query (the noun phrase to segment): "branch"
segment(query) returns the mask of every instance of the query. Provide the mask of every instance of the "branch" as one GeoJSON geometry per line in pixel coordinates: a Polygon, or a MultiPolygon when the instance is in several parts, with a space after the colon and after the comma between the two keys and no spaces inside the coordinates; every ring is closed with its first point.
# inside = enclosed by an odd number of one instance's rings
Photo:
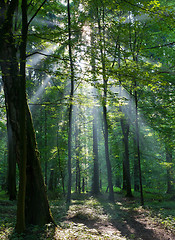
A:
{"type": "Polygon", "coordinates": [[[28,27],[30,24],[36,16],[42,7],[47,1],[48,0],[44,0],[42,4],[40,6],[35,13],[31,18],[28,23],[28,27]]]}
{"type": "Polygon", "coordinates": [[[175,42],[170,42],[172,43],[169,43],[161,45],[154,46],[154,47],[144,48],[141,50],[150,49],[159,48],[169,46],[173,46],[175,43],[175,42]]]}
{"type": "Polygon", "coordinates": [[[165,15],[168,13],[162,13],[153,11],[149,9],[147,9],[144,7],[138,5],[130,2],[126,0],[122,0],[125,2],[129,4],[142,10],[146,12],[147,12],[158,15],[158,16],[162,16],[163,15],[165,17],[169,17],[169,15],[165,15]]]}
{"type": "Polygon", "coordinates": [[[0,108],[6,108],[6,106],[4,105],[0,105],[0,108]]]}
{"type": "Polygon", "coordinates": [[[36,54],[39,54],[47,57],[51,57],[59,59],[65,61],[69,61],[69,59],[61,58],[55,55],[53,55],[42,53],[37,51],[35,52],[34,52],[30,54],[26,55],[26,58],[30,57],[36,54]]]}
{"type": "Polygon", "coordinates": [[[47,41],[55,43],[55,40],[44,37],[41,35],[40,37],[38,34],[32,33],[34,34],[28,34],[29,37],[35,37],[43,40],[47,40],[47,41]]]}

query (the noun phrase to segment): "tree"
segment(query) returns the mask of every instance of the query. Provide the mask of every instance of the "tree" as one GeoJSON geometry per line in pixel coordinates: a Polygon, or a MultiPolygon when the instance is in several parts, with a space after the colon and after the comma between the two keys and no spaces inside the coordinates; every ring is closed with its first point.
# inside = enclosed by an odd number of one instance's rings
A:
{"type": "Polygon", "coordinates": [[[108,79],[106,73],[106,67],[105,58],[106,60],[105,51],[105,26],[104,11],[104,6],[103,6],[100,8],[97,7],[97,17],[98,25],[99,37],[100,51],[100,55],[102,67],[102,71],[103,87],[104,92],[103,93],[103,100],[102,104],[103,108],[103,112],[104,130],[105,150],[106,161],[107,169],[108,180],[109,194],[109,199],[112,201],[114,201],[113,185],[112,181],[112,177],[111,164],[109,156],[109,150],[108,135],[108,131],[107,112],[107,87],[108,79]],[[103,28],[101,26],[101,21],[100,14],[102,14],[103,28]]]}
{"type": "Polygon", "coordinates": [[[70,203],[71,199],[71,189],[72,181],[71,164],[71,151],[72,133],[72,117],[73,103],[74,85],[74,71],[72,54],[71,35],[71,20],[70,9],[70,5],[69,0],[67,2],[68,24],[68,32],[69,36],[68,40],[69,42],[69,58],[70,62],[71,78],[71,88],[70,93],[69,110],[69,116],[68,125],[69,123],[68,132],[68,183],[67,202],[70,203]]]}
{"type": "Polygon", "coordinates": [[[100,193],[99,178],[99,171],[98,154],[98,143],[97,126],[97,122],[96,111],[96,107],[94,107],[93,110],[93,164],[94,164],[93,168],[93,172],[92,187],[92,194],[97,195],[100,193]]]}
{"type": "MultiPolygon", "coordinates": [[[[20,47],[20,72],[18,68],[18,63],[16,55],[16,50],[15,41],[12,30],[13,16],[19,2],[14,0],[10,2],[1,1],[1,26],[0,31],[1,35],[0,39],[1,47],[0,63],[3,76],[3,80],[6,103],[7,114],[12,131],[12,142],[15,143],[16,159],[19,165],[20,178],[17,215],[17,223],[16,228],[17,232],[23,232],[25,229],[25,224],[36,224],[41,225],[53,221],[50,211],[41,170],[34,131],[30,112],[27,105],[25,85],[25,71],[26,53],[27,33],[29,24],[31,21],[27,22],[27,6],[26,0],[22,1],[22,39],[20,47]]],[[[39,10],[42,5],[37,9],[39,10]]]]}

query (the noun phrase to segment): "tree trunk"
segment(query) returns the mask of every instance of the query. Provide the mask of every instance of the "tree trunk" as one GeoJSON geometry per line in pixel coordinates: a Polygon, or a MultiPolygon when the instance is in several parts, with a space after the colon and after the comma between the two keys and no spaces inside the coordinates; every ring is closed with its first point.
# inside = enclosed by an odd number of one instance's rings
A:
{"type": "Polygon", "coordinates": [[[94,166],[93,173],[92,190],[92,194],[97,195],[100,193],[99,180],[99,172],[98,155],[98,146],[97,129],[97,122],[96,113],[96,109],[94,106],[93,111],[93,118],[94,116],[93,121],[93,158],[94,166]]]}
{"type": "Polygon", "coordinates": [[[48,190],[51,191],[55,190],[54,189],[54,170],[52,169],[51,168],[49,182],[48,186],[48,190]]]}
{"type": "Polygon", "coordinates": [[[174,188],[175,181],[173,172],[174,172],[173,162],[172,155],[172,150],[170,146],[166,145],[166,149],[165,147],[166,153],[166,161],[169,165],[167,167],[167,193],[171,194],[175,192],[175,186],[174,188]]]}
{"type": "MultiPolygon", "coordinates": [[[[140,191],[140,198],[141,204],[143,207],[144,203],[143,192],[142,181],[142,177],[141,164],[140,149],[140,145],[139,132],[138,117],[138,103],[137,90],[135,90],[135,96],[136,112],[136,119],[135,123],[136,133],[136,141],[137,157],[138,163],[139,175],[140,191]]],[[[135,83],[135,89],[136,87],[136,81],[135,83]]]]}
{"type": "Polygon", "coordinates": [[[72,116],[73,102],[74,84],[74,75],[73,62],[72,55],[71,38],[71,24],[70,9],[70,5],[69,0],[67,0],[67,4],[68,20],[68,24],[69,42],[69,58],[70,62],[71,78],[71,88],[70,95],[69,112],[69,116],[68,121],[69,125],[68,132],[68,185],[67,200],[66,198],[67,203],[70,203],[71,199],[71,190],[72,180],[71,163],[71,155],[72,137],[72,116]]]}
{"type": "Polygon", "coordinates": [[[129,153],[129,145],[128,141],[129,129],[129,123],[125,122],[128,120],[121,118],[121,126],[123,134],[124,153],[123,166],[124,171],[123,172],[125,176],[124,177],[123,175],[124,181],[125,179],[124,184],[126,184],[126,196],[128,197],[132,197],[131,186],[130,170],[129,153]]]}
{"type": "Polygon", "coordinates": [[[43,177],[39,158],[39,154],[36,143],[36,139],[32,121],[30,112],[28,106],[26,106],[27,110],[27,167],[26,171],[27,175],[26,190],[26,199],[25,203],[26,205],[26,223],[29,224],[39,225],[41,226],[45,224],[50,222],[54,222],[54,221],[51,214],[47,197],[46,188],[43,177]]]}
{"type": "Polygon", "coordinates": [[[135,135],[133,140],[134,144],[134,191],[137,191],[138,192],[140,187],[139,186],[139,172],[138,161],[137,154],[136,139],[135,135]]]}
{"type": "MultiPolygon", "coordinates": [[[[25,86],[25,62],[27,29],[26,27],[27,19],[26,13],[27,5],[26,1],[22,1],[22,40],[20,50],[20,75],[17,61],[15,43],[12,32],[12,8],[16,8],[15,1],[11,1],[9,9],[7,11],[7,15],[10,19],[3,22],[4,26],[0,28],[0,63],[2,72],[6,105],[7,113],[7,118],[10,124],[12,132],[12,142],[15,146],[16,160],[19,166],[19,176],[20,180],[19,187],[17,213],[17,218],[16,229],[19,233],[25,231],[25,224],[31,223],[32,224],[43,225],[54,220],[51,216],[46,193],[39,160],[39,155],[36,148],[36,141],[30,113],[27,104],[25,86]]],[[[4,1],[0,2],[1,11],[5,11],[2,7],[3,3],[5,5],[4,1]]],[[[2,14],[0,20],[3,21],[2,14]]]]}
{"type": "Polygon", "coordinates": [[[19,104],[19,115],[20,137],[20,151],[19,172],[19,189],[18,194],[17,211],[16,230],[19,234],[25,230],[26,219],[25,218],[25,211],[26,183],[26,174],[27,154],[27,150],[26,117],[26,108],[27,104],[26,93],[26,56],[27,34],[28,30],[27,21],[27,0],[22,0],[22,6],[21,4],[22,12],[22,37],[20,47],[20,75],[18,78],[20,82],[20,88],[18,89],[19,93],[18,92],[20,106],[19,104]]]}
{"type": "Polygon", "coordinates": [[[16,158],[15,149],[15,145],[13,141],[13,137],[12,134],[13,134],[9,119],[7,119],[8,138],[8,165],[7,182],[7,186],[9,198],[10,201],[16,200],[16,193],[17,195],[16,186],[16,158]]]}
{"type": "Polygon", "coordinates": [[[102,31],[100,15],[98,7],[97,9],[97,15],[98,25],[100,49],[101,58],[102,70],[103,84],[104,88],[103,99],[102,106],[103,104],[103,112],[104,130],[104,134],[105,148],[105,152],[107,171],[108,180],[109,192],[109,200],[114,201],[114,197],[112,179],[112,175],[111,164],[109,156],[108,136],[108,132],[107,113],[107,109],[106,105],[107,97],[107,84],[108,80],[106,74],[105,52],[105,33],[104,24],[105,26],[104,19],[104,7],[102,12],[103,24],[103,33],[102,31]]]}
{"type": "Polygon", "coordinates": [[[106,105],[104,105],[103,108],[104,125],[104,131],[105,147],[105,154],[106,158],[107,172],[108,179],[109,193],[109,200],[114,201],[114,196],[112,180],[112,175],[111,164],[109,156],[108,139],[108,131],[107,116],[107,112],[106,105]]]}
{"type": "Polygon", "coordinates": [[[82,191],[84,194],[85,190],[85,178],[83,176],[82,183],[82,191]]]}
{"type": "Polygon", "coordinates": [[[45,183],[47,188],[47,170],[48,166],[46,165],[48,165],[47,154],[47,115],[46,106],[45,108],[45,134],[44,132],[45,140],[44,138],[45,142],[45,145],[44,143],[45,147],[45,155],[44,153],[45,159],[45,170],[44,168],[45,172],[45,183]]]}
{"type": "Polygon", "coordinates": [[[57,133],[57,153],[58,157],[59,171],[60,172],[62,185],[63,195],[65,195],[65,191],[64,180],[64,176],[63,167],[61,165],[60,153],[59,149],[58,138],[58,130],[57,133]]]}
{"type": "Polygon", "coordinates": [[[17,160],[19,161],[16,150],[17,145],[16,144],[17,139],[13,141],[15,137],[14,130],[16,130],[16,134],[20,135],[19,134],[19,126],[16,125],[17,117],[16,109],[17,109],[19,102],[18,103],[17,98],[13,93],[15,90],[17,95],[16,87],[17,88],[20,86],[19,81],[15,84],[15,80],[18,79],[18,75],[19,71],[16,56],[16,50],[14,41],[12,33],[12,20],[14,12],[18,4],[18,1],[14,1],[7,5],[4,0],[1,0],[0,3],[0,65],[2,73],[2,78],[4,90],[5,98],[6,109],[7,121],[8,143],[8,164],[7,183],[8,191],[10,200],[16,200],[16,164],[17,160]],[[13,73],[13,79],[12,75],[13,73]]]}
{"type": "Polygon", "coordinates": [[[79,133],[77,124],[75,124],[75,144],[76,160],[76,188],[75,186],[76,193],[79,193],[80,195],[81,191],[81,181],[80,166],[80,148],[79,135],[78,137],[79,133]]]}

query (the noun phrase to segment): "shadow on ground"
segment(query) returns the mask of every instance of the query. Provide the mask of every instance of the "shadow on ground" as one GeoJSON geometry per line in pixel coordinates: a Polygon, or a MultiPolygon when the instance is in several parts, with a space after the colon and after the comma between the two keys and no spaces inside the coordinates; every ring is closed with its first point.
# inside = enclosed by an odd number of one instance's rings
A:
{"type": "Polygon", "coordinates": [[[134,210],[132,206],[133,204],[133,200],[129,200],[121,197],[117,197],[115,204],[108,201],[107,198],[100,196],[98,199],[98,201],[103,210],[104,214],[108,216],[108,220],[100,221],[99,219],[95,220],[96,219],[90,219],[85,217],[83,218],[82,214],[76,214],[68,219],[76,223],[81,223],[85,225],[91,229],[96,229],[99,233],[108,232],[112,235],[113,233],[118,234],[118,236],[123,237],[128,239],[149,240],[153,239],[156,240],[171,240],[175,239],[175,238],[172,234],[167,232],[162,228],[156,224],[147,219],[146,212],[142,211],[143,209],[138,210],[134,210]],[[157,231],[157,227],[159,228],[157,231]]]}

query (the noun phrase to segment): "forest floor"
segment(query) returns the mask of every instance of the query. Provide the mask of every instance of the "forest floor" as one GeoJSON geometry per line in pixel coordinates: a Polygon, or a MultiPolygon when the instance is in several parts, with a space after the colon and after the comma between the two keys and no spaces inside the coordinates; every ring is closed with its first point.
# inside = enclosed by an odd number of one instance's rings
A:
{"type": "Polygon", "coordinates": [[[55,221],[59,225],[55,228],[52,224],[48,224],[43,228],[36,226],[30,226],[27,230],[25,234],[20,235],[16,235],[14,231],[16,209],[15,202],[11,202],[3,199],[0,200],[0,239],[25,239],[27,240],[50,239],[60,240],[65,239],[75,240],[88,239],[93,239],[97,240],[104,239],[129,240],[175,240],[175,207],[174,202],[160,201],[154,200],[154,204],[149,198],[150,206],[148,202],[144,208],[140,206],[137,198],[130,199],[130,200],[122,196],[122,194],[115,194],[115,203],[109,202],[106,195],[101,195],[100,197],[96,198],[86,195],[78,196],[74,194],[71,204],[68,209],[64,201],[65,200],[54,200],[50,202],[51,208],[55,221]]]}

